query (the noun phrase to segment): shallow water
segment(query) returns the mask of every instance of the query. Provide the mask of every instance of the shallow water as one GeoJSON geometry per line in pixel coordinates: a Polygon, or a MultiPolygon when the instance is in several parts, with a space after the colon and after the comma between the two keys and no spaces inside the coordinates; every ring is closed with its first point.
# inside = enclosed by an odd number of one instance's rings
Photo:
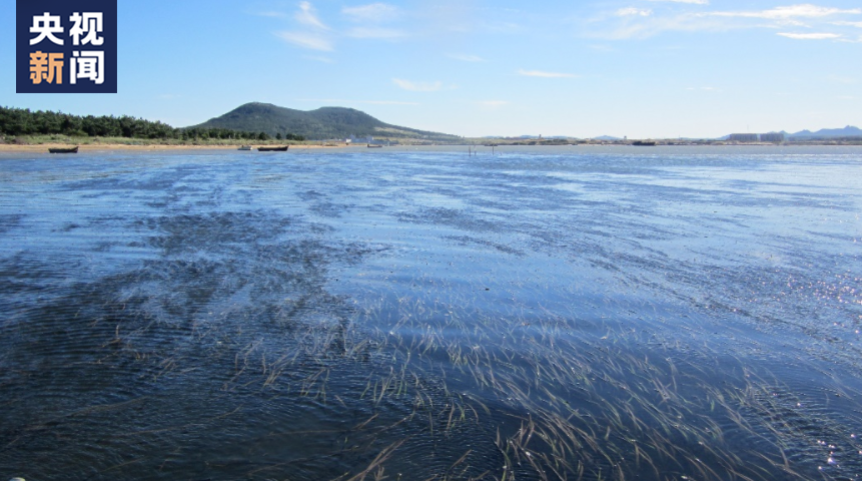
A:
{"type": "Polygon", "coordinates": [[[0,164],[0,476],[39,479],[405,479],[693,479],[857,479],[862,472],[862,337],[862,150],[855,148],[560,148],[482,150],[477,157],[450,149],[259,153],[109,153],[59,157],[7,155],[0,164]]]}

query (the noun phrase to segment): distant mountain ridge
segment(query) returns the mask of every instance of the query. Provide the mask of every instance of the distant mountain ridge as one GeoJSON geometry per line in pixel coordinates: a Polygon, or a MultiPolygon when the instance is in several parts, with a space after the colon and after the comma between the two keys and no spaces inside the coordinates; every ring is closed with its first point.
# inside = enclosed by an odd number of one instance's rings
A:
{"type": "Polygon", "coordinates": [[[243,105],[219,117],[214,118],[194,127],[203,128],[224,128],[234,130],[253,132],[264,132],[272,136],[288,134],[302,135],[308,139],[316,140],[346,138],[353,136],[358,138],[373,137],[381,137],[423,139],[439,141],[452,141],[461,138],[457,136],[402,127],[385,123],[359,110],[339,107],[325,107],[310,111],[295,110],[266,103],[252,102],[243,105]]]}
{"type": "MultiPolygon", "coordinates": [[[[839,129],[821,129],[815,132],[806,129],[795,133],[791,133],[783,130],[779,132],[772,131],[768,133],[783,133],[787,139],[793,139],[803,140],[828,139],[858,137],[862,137],[862,129],[850,125],[839,129]]],[[[719,140],[729,140],[730,134],[716,139],[719,140]]]]}
{"type": "Polygon", "coordinates": [[[822,129],[815,132],[812,132],[808,130],[804,130],[799,132],[786,134],[790,137],[794,138],[824,138],[847,137],[853,137],[862,136],[862,130],[854,126],[849,126],[849,125],[841,129],[822,129]]]}

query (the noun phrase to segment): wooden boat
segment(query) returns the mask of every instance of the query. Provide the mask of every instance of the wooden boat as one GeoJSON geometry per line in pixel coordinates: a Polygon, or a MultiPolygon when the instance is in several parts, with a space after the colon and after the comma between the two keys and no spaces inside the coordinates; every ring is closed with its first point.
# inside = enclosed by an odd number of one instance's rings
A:
{"type": "Polygon", "coordinates": [[[288,151],[289,147],[290,146],[284,146],[282,147],[260,147],[259,146],[258,151],[263,152],[283,152],[288,151]]]}
{"type": "Polygon", "coordinates": [[[79,147],[77,146],[73,148],[49,148],[49,153],[54,154],[77,154],[78,152],[79,147]]]}
{"type": "Polygon", "coordinates": [[[252,149],[253,148],[249,145],[243,145],[238,148],[239,151],[251,151],[252,149]]]}
{"type": "Polygon", "coordinates": [[[383,145],[377,144],[367,144],[367,148],[383,148],[383,145]]]}

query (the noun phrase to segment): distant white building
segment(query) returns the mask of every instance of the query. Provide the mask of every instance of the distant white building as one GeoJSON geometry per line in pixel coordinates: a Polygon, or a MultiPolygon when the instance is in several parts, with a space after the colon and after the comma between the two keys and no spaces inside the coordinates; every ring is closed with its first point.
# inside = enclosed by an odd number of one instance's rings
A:
{"type": "Polygon", "coordinates": [[[772,133],[760,134],[760,142],[769,142],[780,143],[785,141],[786,137],[784,133],[772,133]]]}
{"type": "Polygon", "coordinates": [[[759,138],[758,134],[751,134],[745,133],[747,134],[731,134],[729,138],[730,141],[735,142],[745,143],[752,142],[759,142],[759,138]]]}
{"type": "Polygon", "coordinates": [[[375,142],[374,138],[369,136],[370,137],[357,138],[351,134],[350,138],[346,139],[345,138],[345,143],[352,144],[352,143],[363,144],[375,143],[375,142]]]}

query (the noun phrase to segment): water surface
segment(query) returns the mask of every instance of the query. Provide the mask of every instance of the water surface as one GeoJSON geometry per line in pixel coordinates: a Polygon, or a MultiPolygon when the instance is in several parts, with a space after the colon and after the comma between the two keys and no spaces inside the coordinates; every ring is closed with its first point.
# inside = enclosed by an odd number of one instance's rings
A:
{"type": "Polygon", "coordinates": [[[862,393],[860,366],[862,310],[862,150],[855,148],[620,148],[562,147],[483,150],[477,157],[451,149],[314,152],[101,153],[64,157],[6,155],[0,165],[0,476],[38,479],[341,479],[608,479],[679,480],[857,479],[862,472],[862,393]]]}

